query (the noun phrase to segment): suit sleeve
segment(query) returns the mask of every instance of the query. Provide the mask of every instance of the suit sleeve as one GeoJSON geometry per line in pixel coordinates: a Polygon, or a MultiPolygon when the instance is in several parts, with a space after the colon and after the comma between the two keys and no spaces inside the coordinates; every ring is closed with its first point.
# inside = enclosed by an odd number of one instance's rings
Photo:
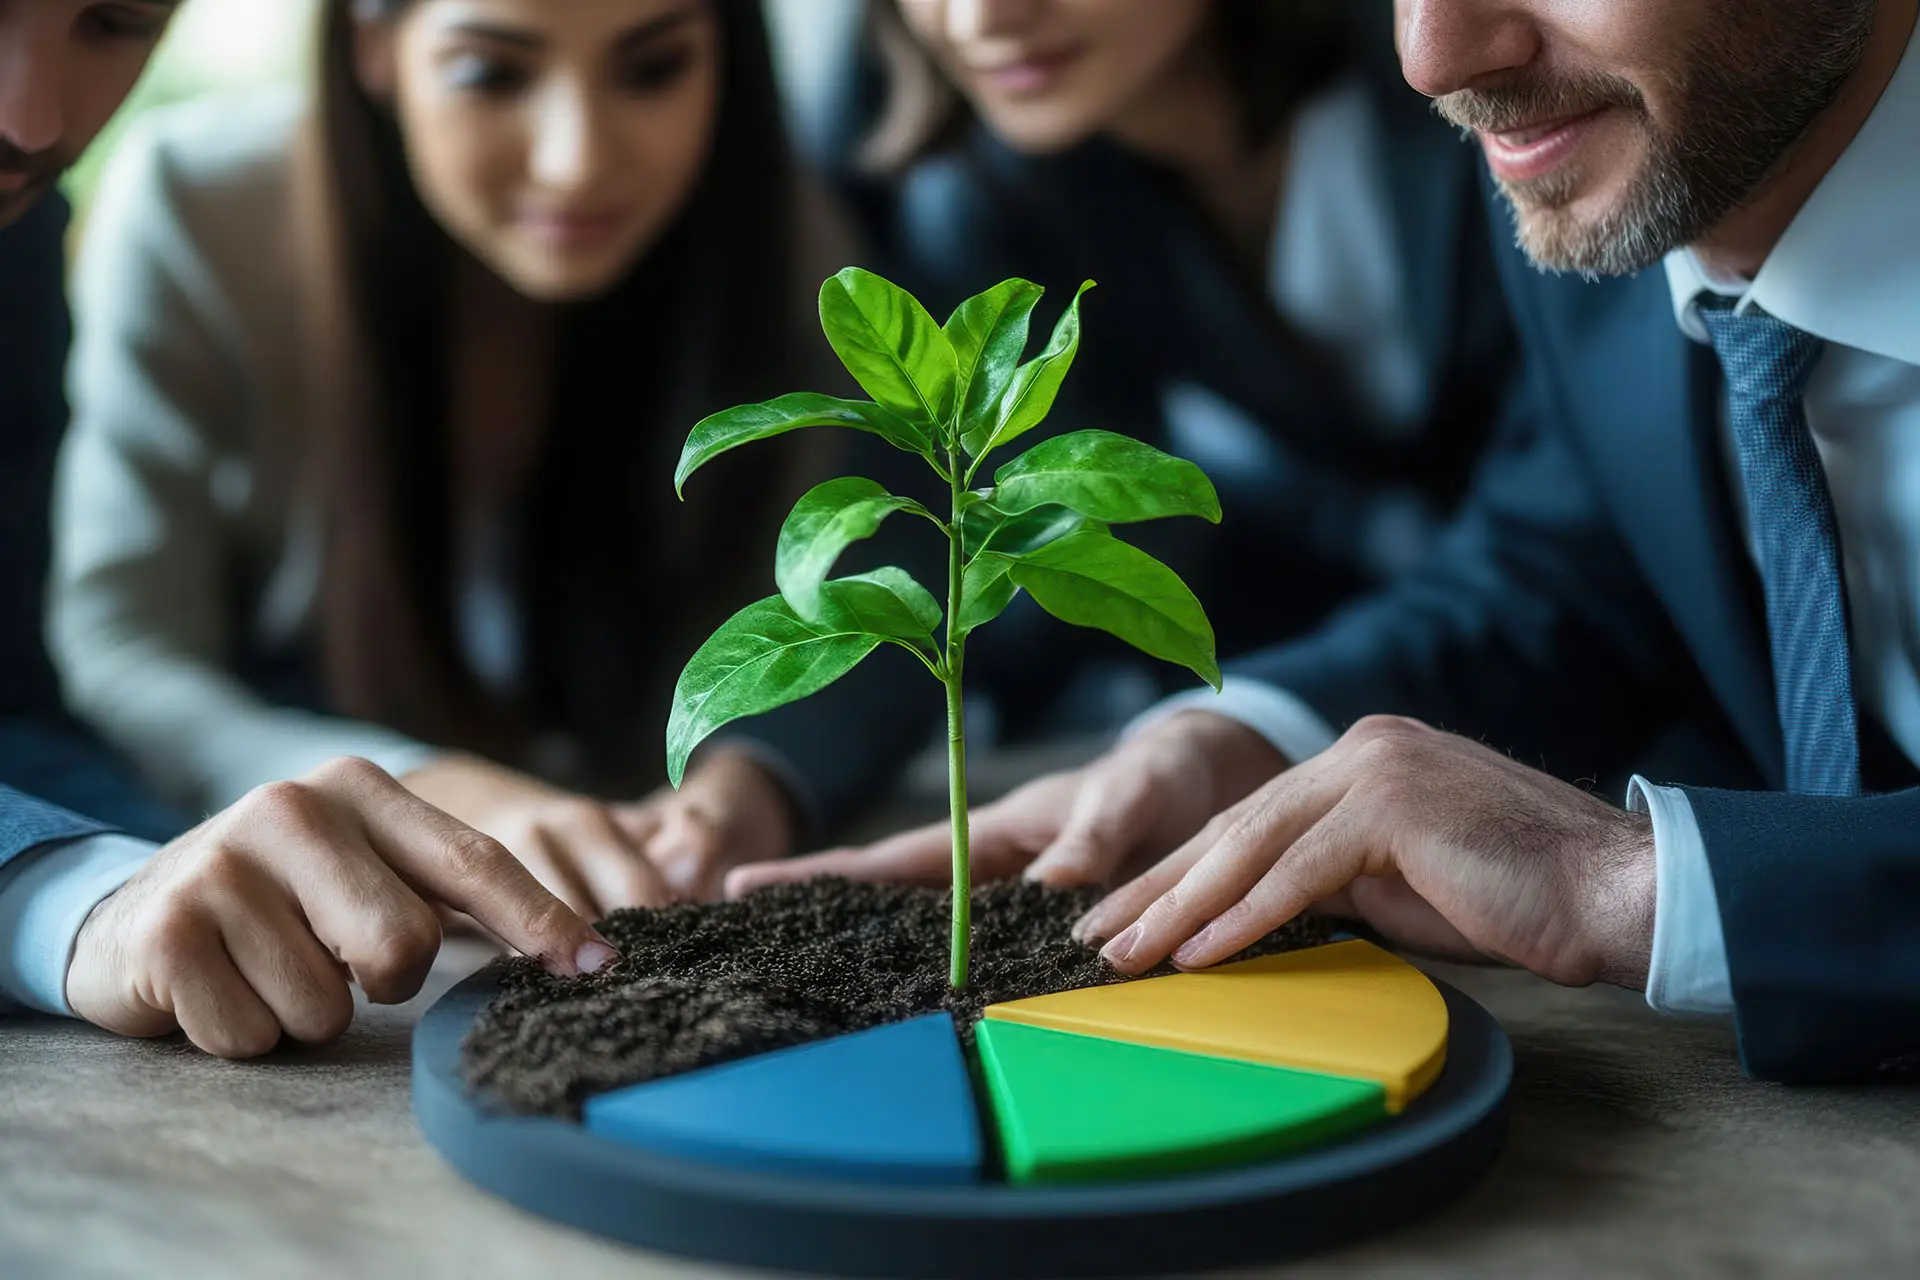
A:
{"type": "Polygon", "coordinates": [[[1312,635],[1229,664],[1229,672],[1262,681],[1299,697],[1337,731],[1370,713],[1402,714],[1472,736],[1563,776],[1616,774],[1696,691],[1669,680],[1665,673],[1692,671],[1678,637],[1617,536],[1577,454],[1553,426],[1535,377],[1523,373],[1492,450],[1480,466],[1473,494],[1422,565],[1389,587],[1342,611],[1312,635]]]}
{"type": "Polygon", "coordinates": [[[1710,862],[1726,944],[1743,1065],[1755,1077],[1793,1083],[1862,1082],[1920,1078],[1920,836],[1920,790],[1849,799],[1688,789],[1710,862]]]}

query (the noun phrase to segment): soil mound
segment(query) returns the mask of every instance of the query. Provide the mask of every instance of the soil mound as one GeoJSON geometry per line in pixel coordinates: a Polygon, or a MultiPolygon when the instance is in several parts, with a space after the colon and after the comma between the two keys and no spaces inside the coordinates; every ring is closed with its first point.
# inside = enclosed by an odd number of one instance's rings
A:
{"type": "MultiPolygon", "coordinates": [[[[467,1080],[514,1111],[574,1117],[591,1094],[766,1051],[947,1009],[966,1034],[988,1004],[1124,980],[1070,935],[1071,925],[1102,896],[1098,890],[1060,891],[1017,880],[980,886],[973,894],[972,964],[968,989],[957,994],[948,987],[949,892],[824,878],[762,890],[737,901],[616,912],[598,926],[624,957],[596,975],[558,979],[524,957],[503,961],[503,991],[479,1016],[462,1049],[467,1080]]],[[[1249,948],[1242,958],[1316,944],[1328,935],[1321,922],[1301,919],[1249,948]]]]}

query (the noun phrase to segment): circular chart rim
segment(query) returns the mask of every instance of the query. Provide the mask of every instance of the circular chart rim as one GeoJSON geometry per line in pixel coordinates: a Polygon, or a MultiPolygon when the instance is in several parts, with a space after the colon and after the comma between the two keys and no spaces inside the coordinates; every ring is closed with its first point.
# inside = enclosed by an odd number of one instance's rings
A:
{"type": "Polygon", "coordinates": [[[476,1014],[499,988],[492,966],[458,983],[428,1010],[413,1035],[413,1103],[427,1141],[470,1182],[530,1212],[646,1249],[729,1264],[850,1276],[1002,1277],[1160,1274],[1278,1261],[1379,1232],[1437,1208],[1466,1189],[1496,1158],[1504,1139],[1513,1054],[1507,1036],[1490,1014],[1458,990],[1435,978],[1451,1018],[1447,1063],[1436,1082],[1400,1115],[1344,1141],[1271,1162],[1137,1183],[1025,1187],[998,1184],[950,1187],[834,1182],[689,1161],[619,1145],[566,1120],[506,1114],[467,1088],[459,1073],[460,1045],[476,1014]]]}

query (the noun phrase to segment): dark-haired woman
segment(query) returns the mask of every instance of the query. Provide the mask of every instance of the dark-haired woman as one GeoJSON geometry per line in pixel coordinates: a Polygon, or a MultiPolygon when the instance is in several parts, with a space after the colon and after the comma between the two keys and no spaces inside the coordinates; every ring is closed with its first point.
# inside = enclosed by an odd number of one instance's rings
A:
{"type": "MultiPolygon", "coordinates": [[[[1288,637],[1415,561],[1463,491],[1507,385],[1513,351],[1488,248],[1475,156],[1400,77],[1385,0],[873,0],[881,102],[849,180],[880,259],[938,309],[1011,274],[1045,282],[1059,299],[1084,277],[1101,284],[1082,304],[1086,337],[1055,420],[1063,430],[1097,425],[1141,436],[1202,464],[1222,490],[1223,526],[1143,529],[1140,539],[1187,574],[1214,620],[1223,656],[1288,637]]],[[[1036,622],[1030,642],[1012,615],[970,653],[970,670],[995,687],[1011,733],[1038,727],[1050,703],[1060,724],[1112,724],[1180,678],[1170,667],[1138,672],[1104,638],[1036,622]],[[1112,660],[1119,668],[1077,689],[1061,676],[1112,660]],[[1054,693],[1066,687],[1080,700],[1068,709],[1054,693]]]]}
{"type": "Polygon", "coordinates": [[[423,797],[504,842],[563,899],[590,912],[714,891],[726,860],[787,852],[794,821],[777,762],[807,782],[806,725],[715,745],[678,796],[656,795],[669,690],[680,666],[712,626],[765,590],[765,553],[782,514],[817,471],[810,440],[745,456],[673,501],[672,465],[689,425],[713,409],[821,382],[794,354],[825,349],[809,316],[812,290],[845,248],[807,254],[822,238],[786,153],[757,3],[738,0],[328,0],[315,87],[306,92],[192,104],[154,116],[106,181],[79,276],[73,431],[61,464],[53,635],[73,704],[175,798],[204,809],[343,753],[373,758],[423,797]]]}

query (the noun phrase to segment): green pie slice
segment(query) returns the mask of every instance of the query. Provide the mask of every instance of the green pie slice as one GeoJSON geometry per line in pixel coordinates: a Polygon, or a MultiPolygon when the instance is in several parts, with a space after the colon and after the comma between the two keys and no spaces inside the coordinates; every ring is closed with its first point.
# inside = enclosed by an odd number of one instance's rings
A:
{"type": "Polygon", "coordinates": [[[1103,1181],[1168,1175],[1240,1164],[1304,1149],[1383,1121],[1387,1115],[1385,1089],[1377,1082],[1311,1073],[1045,1029],[1007,1021],[984,1020],[977,1024],[977,1043],[1010,1181],[1017,1184],[1103,1181]]]}

